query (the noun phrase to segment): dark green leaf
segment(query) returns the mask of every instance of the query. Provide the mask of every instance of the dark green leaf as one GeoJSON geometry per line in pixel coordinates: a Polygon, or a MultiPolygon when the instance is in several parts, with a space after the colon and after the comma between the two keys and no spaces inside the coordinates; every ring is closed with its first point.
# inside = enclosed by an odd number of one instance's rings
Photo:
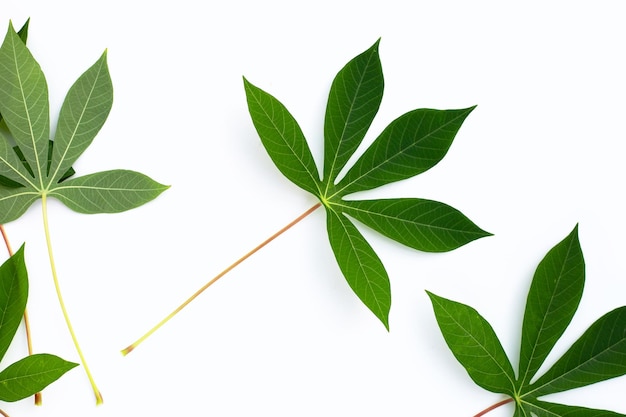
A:
{"type": "Polygon", "coordinates": [[[363,302],[383,323],[388,330],[388,316],[391,303],[390,283],[386,271],[379,258],[369,244],[351,222],[342,215],[331,210],[327,210],[327,226],[330,243],[340,268],[352,289],[363,302]]]}
{"type": "Polygon", "coordinates": [[[317,195],[320,195],[320,183],[318,171],[306,140],[297,122],[284,106],[272,96],[251,84],[244,77],[244,84],[249,111],[255,127],[267,152],[280,171],[291,181],[305,190],[317,195]]]}
{"type": "Polygon", "coordinates": [[[578,226],[561,242],[551,249],[539,265],[536,271],[528,294],[522,330],[522,336],[520,354],[519,376],[521,385],[529,383],[571,321],[576,311],[583,293],[585,277],[585,266],[582,252],[578,238],[578,226]]]}
{"type": "Polygon", "coordinates": [[[594,323],[549,370],[531,384],[533,377],[569,324],[579,304],[585,280],[584,261],[578,238],[577,225],[569,235],[549,251],[537,268],[528,294],[522,334],[520,373],[511,390],[511,381],[502,377],[491,384],[486,384],[479,378],[482,374],[493,375],[493,370],[478,372],[474,368],[487,367],[493,362],[500,363],[504,360],[490,360],[494,353],[485,359],[480,359],[480,355],[472,353],[487,343],[496,346],[497,357],[506,357],[496,336],[489,325],[470,307],[430,295],[435,309],[435,314],[445,339],[454,354],[477,384],[489,390],[510,395],[515,401],[515,417],[625,417],[615,412],[538,401],[539,397],[581,387],[626,374],[626,306],[618,308],[606,314],[594,323]]]}
{"type": "Polygon", "coordinates": [[[596,321],[547,372],[528,388],[528,393],[536,397],[581,387],[626,374],[626,307],[620,307],[608,313],[596,321]]]}
{"type": "Polygon", "coordinates": [[[28,278],[26,268],[24,261],[24,245],[16,253],[0,266],[0,359],[3,358],[16,332],[21,320],[26,307],[26,303],[28,295],[28,278]]]}
{"type": "Polygon", "coordinates": [[[351,216],[380,233],[407,246],[423,251],[434,252],[440,252],[453,250],[476,239],[491,235],[478,227],[459,211],[445,204],[431,200],[406,198],[404,199],[369,200],[343,200],[339,203],[331,203],[331,206],[351,216]]]}
{"type": "Polygon", "coordinates": [[[384,85],[382,69],[378,53],[379,39],[373,46],[353,59],[343,68],[339,72],[332,83],[327,104],[324,126],[324,181],[328,183],[334,180],[361,143],[379,108],[382,98],[384,85]]]}
{"type": "Polygon", "coordinates": [[[592,409],[583,407],[564,405],[545,402],[534,399],[529,399],[525,404],[526,408],[531,412],[540,417],[620,417],[624,417],[625,415],[605,410],[592,409]]]}
{"type": "Polygon", "coordinates": [[[20,400],[35,394],[59,378],[65,373],[79,364],[68,362],[56,356],[48,354],[36,354],[28,356],[9,366],[0,373],[0,400],[11,402],[20,400]]]}
{"type": "Polygon", "coordinates": [[[432,303],[436,319],[447,344],[458,361],[462,364],[476,384],[492,392],[514,395],[515,383],[514,371],[506,354],[492,327],[476,310],[466,305],[440,297],[427,291],[432,303]]]}
{"type": "Polygon", "coordinates": [[[473,107],[459,110],[442,110],[420,109],[409,112],[392,122],[347,172],[346,176],[337,183],[337,178],[362,142],[380,106],[384,88],[384,81],[379,55],[379,41],[347,63],[336,75],[330,89],[324,120],[324,157],[323,180],[319,181],[319,173],[305,137],[296,120],[277,99],[251,84],[244,77],[244,86],[251,118],[265,148],[278,169],[292,182],[315,195],[328,210],[329,237],[342,272],[359,296],[387,327],[388,301],[379,304],[376,287],[356,285],[372,278],[387,280],[387,274],[381,262],[355,227],[343,214],[348,214],[388,237],[416,249],[437,252],[452,250],[471,241],[490,234],[479,228],[457,210],[444,204],[415,199],[397,199],[353,202],[342,199],[349,193],[366,190],[414,176],[427,170],[436,164],[444,157],[461,125],[473,107]],[[369,272],[346,263],[346,259],[357,259],[357,247],[367,248],[362,255],[376,268],[369,272]],[[339,246],[352,238],[356,239],[345,247],[339,246]]]}
{"type": "Polygon", "coordinates": [[[418,109],[405,114],[392,122],[356,162],[341,181],[336,185],[336,193],[340,195],[346,195],[354,192],[367,190],[417,175],[429,169],[438,163],[445,156],[464,120],[475,107],[459,110],[446,110],[418,109]]]}

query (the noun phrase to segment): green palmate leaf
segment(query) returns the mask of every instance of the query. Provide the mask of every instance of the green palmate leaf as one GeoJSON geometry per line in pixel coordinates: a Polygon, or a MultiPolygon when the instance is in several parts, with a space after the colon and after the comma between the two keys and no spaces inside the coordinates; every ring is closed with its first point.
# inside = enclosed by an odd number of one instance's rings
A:
{"type": "Polygon", "coordinates": [[[16,219],[39,197],[54,196],[76,211],[86,213],[118,212],[131,209],[150,201],[167,188],[143,175],[125,170],[114,170],[74,179],[71,184],[62,182],[74,173],[71,166],[90,144],[104,123],[110,111],[113,98],[113,90],[106,60],[106,51],[71,87],[62,105],[54,141],[49,138],[48,94],[45,79],[38,64],[10,25],[4,42],[0,50],[0,110],[18,147],[14,148],[6,137],[0,137],[0,176],[4,177],[0,191],[0,223],[6,223],[16,219]]]}
{"type": "Polygon", "coordinates": [[[331,245],[340,268],[355,292],[387,327],[390,306],[389,293],[375,288],[389,288],[388,278],[383,265],[368,244],[361,255],[377,266],[371,270],[355,267],[359,247],[365,248],[365,240],[357,231],[346,214],[394,240],[416,249],[434,252],[450,251],[481,237],[490,236],[457,210],[444,204],[421,199],[396,199],[369,201],[347,201],[343,198],[350,193],[367,190],[417,175],[436,165],[447,153],[462,123],[474,107],[457,110],[420,109],[411,111],[391,122],[342,178],[338,177],[363,140],[381,104],[384,84],[378,42],[346,64],[335,77],[331,86],[324,121],[324,151],[323,180],[319,180],[319,172],[304,135],[296,121],[283,104],[267,93],[254,86],[244,78],[244,83],[249,111],[254,125],[270,157],[285,176],[301,188],[314,194],[326,208],[331,245]],[[370,281],[373,277],[379,283],[375,286],[355,284],[370,281]]]}
{"type": "Polygon", "coordinates": [[[344,200],[338,203],[333,203],[331,207],[336,207],[380,233],[407,246],[423,251],[432,252],[441,252],[455,249],[473,240],[491,235],[478,227],[459,211],[443,203],[422,199],[407,199],[365,200],[344,200]]]}
{"type": "Polygon", "coordinates": [[[24,251],[22,246],[19,250],[0,267],[0,359],[3,358],[16,332],[21,320],[26,307],[28,292],[28,282],[27,273],[24,261],[24,251]]]}
{"type": "MultiPolygon", "coordinates": [[[[83,213],[113,213],[132,209],[153,200],[168,187],[161,184],[140,173],[126,170],[114,170],[96,173],[64,181],[74,174],[72,166],[89,146],[102,127],[111,109],[113,98],[113,89],[108,69],[106,50],[98,59],[71,87],[61,107],[54,140],[50,138],[48,91],[44,73],[10,23],[4,42],[0,48],[0,111],[8,128],[8,134],[0,135],[0,223],[7,223],[18,218],[38,199],[42,200],[44,227],[53,278],[58,289],[58,280],[52,254],[48,225],[47,202],[48,197],[55,197],[72,210],[83,213]]],[[[102,397],[95,384],[76,339],[61,294],[57,291],[64,317],[94,392],[98,404],[102,402],[102,397]]],[[[31,378],[41,384],[55,377],[58,373],[51,372],[40,379],[35,374],[31,378]]],[[[26,361],[24,366],[30,366],[33,370],[36,364],[26,361]]]]}
{"type": "Polygon", "coordinates": [[[474,309],[466,305],[442,298],[428,291],[438,324],[441,329],[447,344],[457,359],[466,369],[471,378],[480,386],[490,391],[507,394],[514,395],[515,376],[513,369],[499,340],[490,324],[474,309]]]}
{"type": "Polygon", "coordinates": [[[54,355],[46,354],[35,354],[19,360],[0,372],[0,400],[11,402],[20,400],[39,392],[58,379],[69,370],[79,365],[78,364],[66,361],[54,355]]]}
{"type": "MultiPolygon", "coordinates": [[[[520,374],[513,380],[505,379],[493,370],[497,368],[493,363],[508,363],[499,341],[489,325],[471,307],[430,295],[438,324],[451,350],[477,384],[489,390],[510,395],[516,406],[514,417],[572,417],[625,416],[614,412],[545,402],[537,399],[546,395],[582,387],[626,374],[626,307],[620,307],[606,314],[594,323],[549,370],[532,382],[533,377],[569,324],[580,302],[585,278],[583,254],[578,239],[577,225],[566,238],[549,251],[537,268],[529,291],[522,330],[522,341],[520,355],[520,374]],[[485,345],[496,346],[489,355],[475,354],[485,345]]],[[[494,408],[490,407],[479,416],[494,408]]]]}
{"type": "Polygon", "coordinates": [[[578,239],[578,228],[576,227],[570,235],[552,249],[540,263],[536,271],[527,299],[522,332],[519,369],[520,383],[523,385],[531,380],[571,321],[582,297],[585,277],[585,266],[581,248],[578,239]]]}
{"type": "Polygon", "coordinates": [[[327,218],[328,235],[330,243],[339,265],[350,286],[364,303],[384,324],[388,329],[388,313],[391,303],[391,297],[389,280],[385,269],[375,252],[361,234],[351,222],[341,214],[328,209],[327,218]]]}

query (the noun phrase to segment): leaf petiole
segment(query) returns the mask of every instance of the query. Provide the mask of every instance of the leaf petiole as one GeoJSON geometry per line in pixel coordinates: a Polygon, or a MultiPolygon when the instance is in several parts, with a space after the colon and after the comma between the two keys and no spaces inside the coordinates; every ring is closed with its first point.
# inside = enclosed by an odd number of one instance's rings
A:
{"type": "Polygon", "coordinates": [[[474,417],[480,417],[495,409],[508,403],[513,402],[513,398],[510,397],[497,403],[489,407],[475,415],[474,417]]]}
{"type": "MultiPolygon", "coordinates": [[[[26,308],[23,315],[24,319],[26,337],[27,343],[28,355],[33,355],[32,338],[31,334],[29,320],[28,311],[26,308]]],[[[11,258],[14,254],[4,226],[0,223],[0,233],[1,233],[7,249],[9,255],[11,258]]],[[[42,396],[41,392],[37,392],[34,396],[34,401],[35,405],[42,405],[42,396]]],[[[0,409],[0,413],[5,415],[0,409]]]]}
{"type": "Polygon", "coordinates": [[[61,309],[67,326],[75,347],[93,390],[96,400],[96,405],[101,405],[103,402],[103,398],[95,383],[95,381],[91,373],[79,344],[69,317],[61,292],[52,249],[47,212],[47,196],[44,192],[41,197],[42,201],[42,207],[43,221],[47,247],[48,251],[51,270],[56,292],[61,309]]]}
{"type": "Polygon", "coordinates": [[[140,344],[161,327],[214,283],[248,258],[295,225],[313,212],[321,206],[321,202],[316,204],[303,213],[287,225],[240,258],[217,275],[209,281],[178,307],[174,310],[166,317],[136,341],[121,351],[124,356],[131,352],[140,344]]]}

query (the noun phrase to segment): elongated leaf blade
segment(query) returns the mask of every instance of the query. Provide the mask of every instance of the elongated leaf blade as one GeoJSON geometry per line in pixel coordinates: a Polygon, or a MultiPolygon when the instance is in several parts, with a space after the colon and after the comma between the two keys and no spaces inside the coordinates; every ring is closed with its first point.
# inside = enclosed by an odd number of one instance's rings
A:
{"type": "Polygon", "coordinates": [[[515,384],[515,375],[510,362],[498,338],[490,324],[473,308],[463,304],[440,297],[430,292],[427,292],[431,300],[436,318],[445,340],[454,355],[464,368],[475,383],[489,391],[514,396],[515,384]]]}
{"type": "Polygon", "coordinates": [[[320,185],[319,174],[309,147],[299,125],[283,104],[269,94],[253,85],[244,78],[244,86],[246,94],[248,107],[253,123],[268,154],[279,170],[291,181],[303,189],[319,196],[320,192],[320,185]]]}
{"type": "Polygon", "coordinates": [[[539,265],[534,275],[527,299],[522,330],[519,373],[520,386],[529,383],[573,318],[582,297],[585,279],[585,265],[581,247],[578,238],[578,227],[576,226],[569,235],[547,253],[539,265]]]}
{"type": "Polygon", "coordinates": [[[107,65],[107,55],[106,50],[99,59],[83,74],[79,78],[70,89],[65,99],[59,115],[58,125],[54,141],[53,154],[50,169],[50,182],[58,182],[71,166],[92,142],[96,135],[100,130],[108,116],[113,102],[113,89],[107,65]]]}
{"type": "Polygon", "coordinates": [[[328,183],[332,182],[361,143],[379,108],[383,96],[384,82],[382,70],[378,52],[380,39],[373,46],[353,59],[340,70],[332,83],[327,104],[324,125],[324,182],[328,183]]]}
{"type": "Polygon", "coordinates": [[[536,399],[532,399],[528,400],[525,400],[525,407],[531,412],[538,416],[544,417],[625,417],[625,415],[611,411],[587,408],[583,407],[566,405],[540,401],[536,399]]]}
{"type": "Polygon", "coordinates": [[[120,212],[132,209],[142,205],[154,199],[169,187],[158,183],[143,174],[127,170],[111,170],[92,174],[68,180],[58,185],[50,192],[50,196],[57,198],[74,211],[87,214],[120,212]]]}
{"type": "Polygon", "coordinates": [[[24,251],[23,246],[0,267],[0,359],[3,358],[15,334],[20,323],[25,310],[28,294],[28,278],[26,268],[24,261],[24,251]]]}
{"type": "Polygon", "coordinates": [[[381,261],[367,241],[351,222],[343,215],[327,208],[327,226],[330,244],[340,268],[349,285],[361,300],[389,330],[388,316],[391,304],[391,295],[389,279],[386,271],[381,261]]]}
{"type": "Polygon", "coordinates": [[[337,185],[337,195],[343,195],[375,188],[390,183],[412,177],[433,167],[445,156],[464,120],[475,107],[458,110],[444,110],[420,109],[409,112],[398,118],[391,123],[365,152],[337,185]]]}
{"type": "Polygon", "coordinates": [[[453,250],[476,239],[491,235],[478,227],[459,211],[443,203],[430,200],[411,198],[398,199],[366,200],[343,200],[339,203],[332,203],[333,206],[340,206],[341,210],[380,233],[407,246],[423,251],[434,252],[441,252],[453,250]]]}
{"type": "Polygon", "coordinates": [[[550,369],[528,388],[527,392],[534,397],[538,397],[549,394],[581,387],[626,374],[626,306],[615,309],[606,314],[595,322],[550,369]]]}
{"type": "Polygon", "coordinates": [[[16,362],[0,372],[0,400],[10,402],[17,401],[30,396],[42,390],[78,364],[66,361],[56,356],[48,354],[35,354],[27,357],[16,362]]]}
{"type": "Polygon", "coordinates": [[[40,67],[10,24],[4,41],[0,49],[0,111],[15,140],[31,166],[35,170],[37,178],[43,178],[46,171],[49,135],[50,129],[48,95],[47,83],[40,67]]]}

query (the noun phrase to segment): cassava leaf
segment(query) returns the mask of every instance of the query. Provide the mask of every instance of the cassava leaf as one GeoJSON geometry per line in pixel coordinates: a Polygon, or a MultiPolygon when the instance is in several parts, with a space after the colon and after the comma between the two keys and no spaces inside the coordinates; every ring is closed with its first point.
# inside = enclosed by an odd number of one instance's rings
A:
{"type": "Polygon", "coordinates": [[[388,329],[388,313],[391,303],[390,285],[388,276],[382,263],[370,245],[352,223],[341,214],[328,209],[327,214],[327,224],[329,240],[339,265],[350,286],[363,302],[382,322],[388,329]]]}
{"type": "Polygon", "coordinates": [[[488,390],[508,394],[515,403],[514,417],[530,416],[579,417],[615,417],[624,415],[609,411],[589,409],[582,407],[549,403],[538,399],[543,396],[582,387],[626,374],[626,306],[615,309],[597,320],[550,369],[533,382],[533,377],[570,322],[580,302],[585,278],[583,257],[578,238],[578,225],[568,236],[548,252],[537,268],[530,287],[522,329],[522,340],[520,356],[520,373],[514,381],[494,376],[493,367],[494,358],[473,353],[485,345],[500,346],[492,356],[499,358],[496,363],[504,363],[501,355],[506,356],[489,324],[470,307],[435,296],[429,293],[437,321],[445,339],[453,353],[477,384],[488,390]]]}
{"type": "Polygon", "coordinates": [[[324,124],[324,179],[335,178],[361,143],[375,116],[382,100],[384,85],[382,68],[378,53],[379,39],[373,46],[353,59],[341,69],[334,79],[330,89],[324,124]]]}
{"type": "Polygon", "coordinates": [[[293,117],[283,105],[271,95],[253,85],[244,78],[244,84],[249,110],[256,129],[266,150],[280,171],[290,180],[303,189],[315,194],[319,194],[319,175],[311,152],[299,125],[293,117]]]}
{"type": "Polygon", "coordinates": [[[374,188],[387,184],[412,177],[424,172],[440,162],[447,152],[456,134],[464,120],[475,107],[459,110],[446,110],[418,109],[405,114],[392,122],[356,162],[341,181],[336,185],[337,193],[344,195],[374,188]]]}
{"type": "Polygon", "coordinates": [[[447,153],[462,123],[474,107],[457,110],[416,109],[391,122],[342,178],[338,177],[363,140],[381,104],[384,87],[378,40],[368,49],[350,61],[338,72],[331,86],[324,119],[324,149],[323,180],[319,180],[319,172],[304,135],[295,119],[281,102],[244,79],[244,84],[250,116],[264,146],[277,168],[292,182],[315,195],[326,208],[329,239],[341,271],[357,295],[387,327],[390,304],[386,271],[382,263],[346,214],[390,238],[415,249],[436,252],[448,251],[490,234],[479,228],[460,212],[444,204],[426,200],[410,199],[398,199],[367,201],[345,201],[346,194],[367,190],[417,175],[436,165],[447,153]],[[360,256],[366,259],[370,269],[355,265],[360,256]],[[381,283],[372,286],[369,281],[381,283]]]}
{"type": "Polygon", "coordinates": [[[19,326],[26,307],[28,292],[28,281],[26,267],[24,261],[24,249],[23,245],[15,254],[0,266],[0,359],[3,358],[19,326]]]}
{"type": "Polygon", "coordinates": [[[126,170],[115,170],[96,173],[68,180],[56,187],[50,194],[58,199],[74,211],[87,214],[102,213],[115,213],[133,209],[155,198],[168,187],[157,183],[143,174],[126,170]]]}
{"type": "MultiPolygon", "coordinates": [[[[94,173],[66,181],[74,172],[72,165],[90,145],[108,117],[113,99],[113,90],[107,64],[107,51],[103,53],[95,63],[80,76],[70,89],[62,104],[54,138],[50,139],[50,122],[47,84],[42,70],[22,40],[10,24],[0,51],[0,111],[9,133],[0,137],[0,223],[7,223],[18,218],[38,199],[42,200],[44,224],[53,279],[58,288],[58,282],[50,242],[47,209],[47,197],[55,197],[71,209],[83,213],[109,213],[125,211],[137,207],[154,199],[168,187],[158,183],[143,174],[126,170],[113,170],[94,173]]],[[[102,397],[81,353],[81,361],[95,394],[97,404],[102,403],[102,397]]],[[[53,380],[58,373],[51,372],[44,377],[31,376],[32,386],[53,380]]],[[[81,351],[66,311],[62,309],[67,326],[72,335],[77,351],[81,351]]],[[[27,360],[22,367],[32,367],[36,365],[27,360]]],[[[61,294],[57,291],[59,302],[64,305],[61,294]]]]}
{"type": "Polygon", "coordinates": [[[46,354],[35,354],[26,357],[14,363],[5,369],[0,374],[0,400],[11,402],[20,400],[33,395],[46,387],[61,377],[65,373],[78,365],[78,364],[66,361],[54,355],[46,354]]]}
{"type": "Polygon", "coordinates": [[[492,392],[503,393],[513,396],[515,387],[515,375],[510,362],[499,340],[490,324],[474,309],[466,305],[443,298],[428,292],[430,297],[438,324],[441,329],[447,344],[457,359],[466,369],[471,378],[480,386],[492,392]]]}
{"type": "Polygon", "coordinates": [[[342,211],[380,233],[407,246],[423,251],[432,252],[441,252],[453,250],[473,240],[491,235],[478,227],[459,211],[443,203],[423,199],[405,198],[403,199],[369,200],[344,200],[330,205],[342,211]]]}

